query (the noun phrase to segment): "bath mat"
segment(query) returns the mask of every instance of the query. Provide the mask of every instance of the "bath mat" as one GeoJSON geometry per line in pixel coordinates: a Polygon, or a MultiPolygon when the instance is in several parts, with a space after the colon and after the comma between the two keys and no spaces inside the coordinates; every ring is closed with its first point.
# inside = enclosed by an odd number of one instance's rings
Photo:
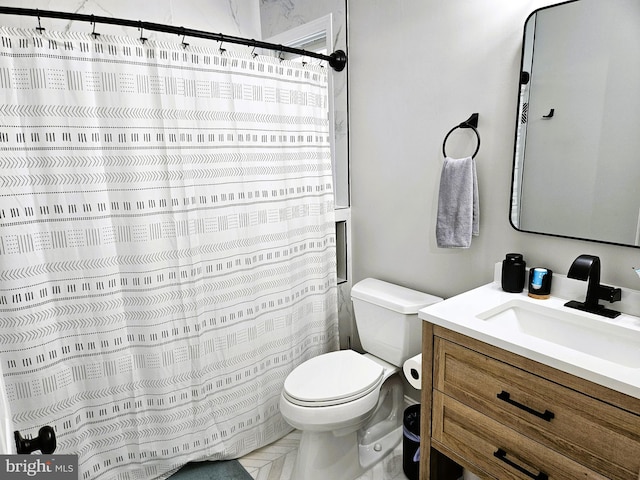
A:
{"type": "Polygon", "coordinates": [[[169,478],[169,480],[253,480],[249,474],[237,460],[229,460],[225,461],[213,461],[195,462],[189,463],[184,466],[169,478]]]}

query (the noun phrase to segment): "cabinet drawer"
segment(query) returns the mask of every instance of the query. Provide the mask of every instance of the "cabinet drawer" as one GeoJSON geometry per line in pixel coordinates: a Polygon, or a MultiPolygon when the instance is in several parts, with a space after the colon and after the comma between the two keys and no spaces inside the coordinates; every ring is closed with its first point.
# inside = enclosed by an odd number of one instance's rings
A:
{"type": "Polygon", "coordinates": [[[433,400],[433,408],[432,439],[459,455],[485,472],[500,480],[546,479],[551,480],[605,480],[606,478],[578,463],[542,445],[438,391],[434,391],[433,400]]]}
{"type": "Polygon", "coordinates": [[[449,341],[436,337],[434,352],[434,388],[536,441],[545,445],[611,479],[636,479],[640,470],[640,416],[601,402],[593,398],[449,341]]]}

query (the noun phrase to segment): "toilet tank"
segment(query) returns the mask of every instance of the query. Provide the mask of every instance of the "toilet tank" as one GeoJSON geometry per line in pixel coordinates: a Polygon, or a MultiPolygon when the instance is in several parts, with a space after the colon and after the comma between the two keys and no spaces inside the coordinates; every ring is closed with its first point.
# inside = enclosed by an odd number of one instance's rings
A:
{"type": "Polygon", "coordinates": [[[405,360],[421,352],[422,324],[416,313],[422,308],[442,300],[442,298],[372,278],[367,278],[357,283],[352,287],[351,296],[354,308],[354,314],[361,343],[364,350],[373,355],[401,368],[405,360]]]}

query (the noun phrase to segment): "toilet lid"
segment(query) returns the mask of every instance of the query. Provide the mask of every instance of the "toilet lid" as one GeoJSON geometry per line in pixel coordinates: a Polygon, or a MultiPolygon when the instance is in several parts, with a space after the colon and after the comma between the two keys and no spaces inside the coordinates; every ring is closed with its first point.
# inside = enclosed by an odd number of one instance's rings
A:
{"type": "Polygon", "coordinates": [[[369,393],[378,387],[382,382],[384,370],[382,366],[362,355],[352,350],[340,350],[315,357],[303,363],[297,367],[289,374],[284,383],[284,394],[293,403],[301,405],[319,406],[340,404],[357,399],[369,393]]]}

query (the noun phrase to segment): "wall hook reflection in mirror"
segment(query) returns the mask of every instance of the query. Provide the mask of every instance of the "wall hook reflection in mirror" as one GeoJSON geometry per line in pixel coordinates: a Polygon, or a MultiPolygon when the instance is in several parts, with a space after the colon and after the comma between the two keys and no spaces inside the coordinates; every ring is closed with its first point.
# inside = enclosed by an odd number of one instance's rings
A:
{"type": "Polygon", "coordinates": [[[543,118],[548,119],[552,118],[554,115],[555,110],[552,108],[547,115],[543,115],[543,118]]]}
{"type": "Polygon", "coordinates": [[[442,149],[444,157],[448,157],[445,150],[446,143],[448,138],[452,132],[459,128],[471,128],[476,135],[477,139],[477,146],[475,152],[471,155],[474,159],[479,150],[481,141],[480,140],[480,136],[477,130],[479,114],[474,112],[466,121],[462,122],[456,126],[451,129],[446,135],[444,139],[442,149]]]}

